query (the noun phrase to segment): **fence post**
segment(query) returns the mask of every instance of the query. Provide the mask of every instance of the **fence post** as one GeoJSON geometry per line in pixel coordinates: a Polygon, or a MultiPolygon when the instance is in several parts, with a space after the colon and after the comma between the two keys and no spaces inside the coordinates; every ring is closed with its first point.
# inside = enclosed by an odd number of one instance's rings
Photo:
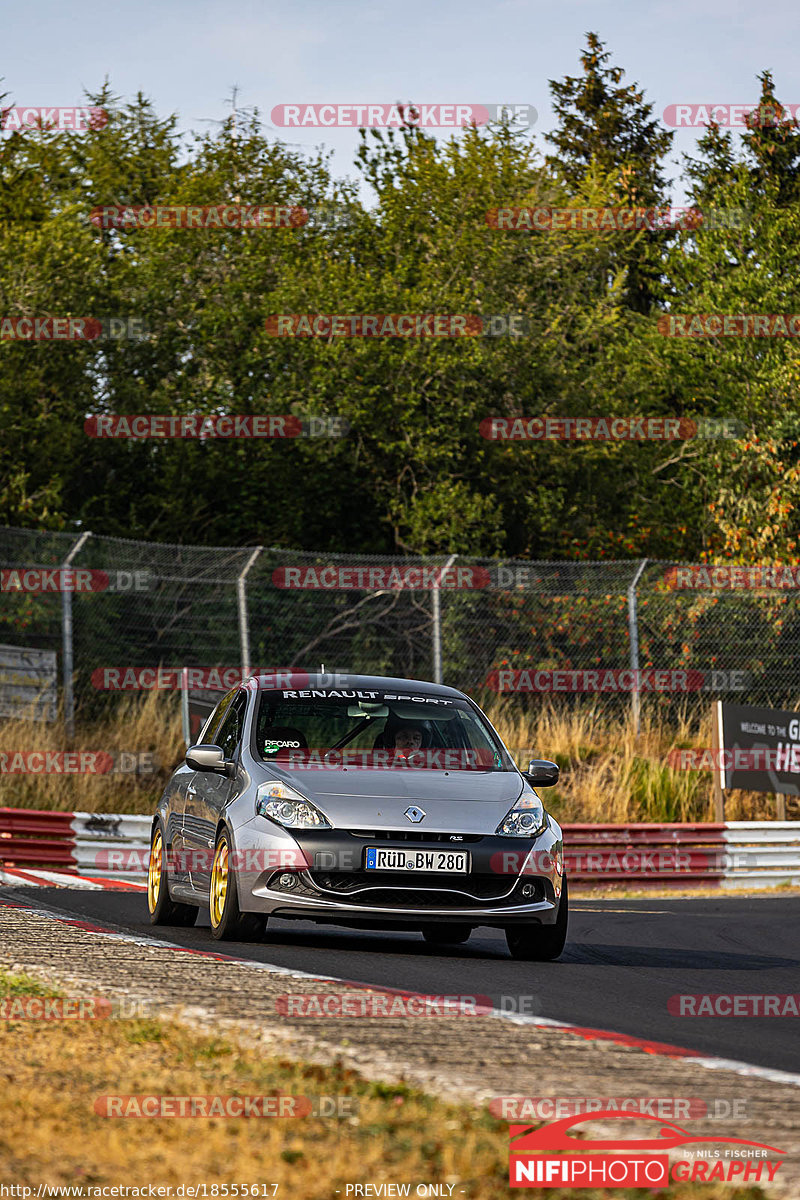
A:
{"type": "MultiPolygon", "coordinates": [[[[72,591],[64,587],[63,575],[61,596],[62,602],[62,666],[65,732],[67,743],[71,743],[74,738],[73,646],[72,591]]],[[[91,531],[84,531],[77,540],[62,563],[61,570],[69,569],[76,555],[91,535],[91,531]]]]}
{"type": "Polygon", "coordinates": [[[712,703],[712,730],[711,741],[712,755],[715,760],[712,777],[713,783],[714,821],[718,823],[725,823],[725,790],[726,776],[722,761],[721,752],[724,748],[722,699],[712,703]]]}
{"type": "Polygon", "coordinates": [[[432,591],[432,623],[433,653],[433,670],[434,682],[439,684],[443,683],[442,672],[441,639],[441,612],[439,579],[448,571],[458,555],[453,553],[448,560],[441,573],[435,576],[432,591]]]}
{"type": "Polygon", "coordinates": [[[638,736],[640,729],[639,657],[638,616],[638,607],[637,586],[648,560],[646,558],[641,561],[633,578],[627,589],[628,607],[628,618],[630,653],[630,665],[633,673],[632,708],[632,715],[635,735],[638,736]]]}
{"type": "Polygon", "coordinates": [[[237,580],[237,597],[242,669],[242,673],[245,678],[250,675],[250,657],[249,628],[246,595],[246,576],[262,551],[264,546],[257,546],[252,553],[237,580]]]}

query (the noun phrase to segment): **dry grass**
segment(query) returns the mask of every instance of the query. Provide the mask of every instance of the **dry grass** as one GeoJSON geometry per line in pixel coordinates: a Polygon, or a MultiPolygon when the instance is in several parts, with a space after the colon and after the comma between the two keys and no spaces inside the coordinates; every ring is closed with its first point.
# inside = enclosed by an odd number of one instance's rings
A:
{"type": "MultiPolygon", "coordinates": [[[[708,748],[711,744],[711,715],[682,710],[669,726],[644,704],[637,736],[629,711],[623,718],[596,712],[592,705],[570,707],[544,702],[534,713],[521,711],[508,701],[496,701],[485,710],[521,766],[528,755],[556,760],[562,771],[560,784],[547,791],[548,806],[561,821],[599,823],[712,821],[714,817],[711,773],[672,769],[666,759],[671,748],[708,748]]],[[[775,797],[760,793],[734,792],[726,800],[726,820],[774,818],[775,797]]],[[[787,800],[787,817],[800,817],[800,805],[787,800]]]]}
{"type": "MultiPolygon", "coordinates": [[[[103,719],[88,723],[77,723],[75,740],[70,749],[81,751],[101,751],[115,755],[151,755],[158,768],[155,774],[116,773],[92,775],[44,774],[0,774],[0,805],[51,810],[144,813],[152,813],[171,771],[179,760],[184,747],[181,726],[179,693],[152,691],[119,698],[103,719]]],[[[0,751],[8,753],[64,749],[63,724],[16,720],[0,721],[0,751]]]]}
{"type": "MultiPolygon", "coordinates": [[[[529,755],[554,759],[563,770],[560,784],[548,792],[549,805],[559,820],[571,822],[713,821],[713,803],[710,773],[675,770],[666,765],[671,748],[710,746],[710,713],[700,716],[686,711],[669,725],[644,704],[640,732],[637,737],[629,715],[615,717],[595,710],[591,704],[570,706],[545,702],[533,712],[524,710],[514,700],[493,698],[486,711],[521,765],[529,755]]],[[[0,775],[0,805],[61,810],[151,813],[183,748],[178,694],[158,691],[122,698],[103,720],[78,726],[74,749],[154,754],[161,768],[152,776],[0,775]]],[[[63,749],[62,726],[20,721],[0,722],[0,751],[63,749]]],[[[769,819],[775,816],[775,799],[767,794],[734,792],[726,802],[726,819],[769,819]]],[[[800,803],[787,800],[787,817],[800,817],[800,803]]]]}
{"type": "MultiPolygon", "coordinates": [[[[213,1185],[278,1184],[277,1196],[308,1200],[343,1200],[347,1183],[410,1182],[412,1196],[418,1182],[454,1184],[453,1195],[469,1200],[491,1200],[508,1194],[508,1126],[471,1106],[443,1103],[416,1089],[367,1081],[349,1069],[262,1058],[219,1039],[196,1036],[182,1026],[149,1020],[49,1021],[0,1021],[1,1073],[6,1083],[0,1134],[0,1175],[5,1183],[37,1188],[39,1184],[91,1186],[203,1185],[211,1197],[213,1185]],[[346,1096],[356,1114],[343,1118],[265,1119],[105,1118],[95,1114],[95,1098],[106,1095],[271,1095],[346,1096]]],[[[669,1188],[673,1200],[753,1200],[764,1195],[760,1188],[737,1189],[724,1185],[701,1186],[682,1183],[669,1188]]],[[[42,994],[42,984],[0,972],[0,995],[42,994]]],[[[528,1189],[531,1200],[565,1200],[587,1192],[528,1189]]],[[[632,1197],[642,1193],[625,1191],[614,1194],[632,1197]]]]}

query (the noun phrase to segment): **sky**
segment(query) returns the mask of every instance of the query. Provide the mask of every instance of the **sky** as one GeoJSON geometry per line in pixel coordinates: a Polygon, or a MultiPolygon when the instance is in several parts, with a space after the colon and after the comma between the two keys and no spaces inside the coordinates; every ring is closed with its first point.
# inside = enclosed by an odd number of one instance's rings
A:
{"type": "MultiPolygon", "coordinates": [[[[800,105],[800,7],[783,0],[758,5],[739,0],[660,0],[588,2],[584,0],[430,0],[429,4],[399,4],[392,0],[300,0],[294,4],[240,0],[227,5],[201,0],[139,0],[133,5],[39,0],[35,6],[0,1],[0,76],[10,104],[41,107],[80,105],[85,89],[97,91],[107,76],[115,92],[128,99],[141,90],[152,99],[159,114],[178,113],[181,129],[207,130],[229,113],[232,88],[237,87],[239,108],[257,107],[277,137],[309,152],[320,146],[334,152],[333,170],[340,177],[360,178],[352,160],[359,140],[356,129],[279,129],[269,120],[273,107],[282,104],[391,103],[400,100],[428,103],[529,104],[539,113],[531,135],[543,153],[549,149],[540,136],[554,125],[547,80],[580,73],[579,55],[588,30],[597,32],[626,74],[624,82],[642,85],[658,119],[671,104],[755,104],[759,95],[758,72],[771,69],[781,101],[800,105]]],[[[681,152],[691,152],[701,130],[680,129],[667,175],[676,178],[672,200],[681,204],[685,194],[678,180],[681,152]]]]}

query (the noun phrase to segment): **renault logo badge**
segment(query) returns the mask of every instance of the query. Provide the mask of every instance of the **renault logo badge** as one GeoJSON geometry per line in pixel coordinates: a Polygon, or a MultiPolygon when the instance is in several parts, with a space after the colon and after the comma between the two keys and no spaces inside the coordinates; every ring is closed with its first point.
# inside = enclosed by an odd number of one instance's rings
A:
{"type": "Polygon", "coordinates": [[[424,811],[420,808],[415,806],[411,806],[405,811],[405,815],[412,823],[418,823],[422,821],[426,815],[424,811]]]}

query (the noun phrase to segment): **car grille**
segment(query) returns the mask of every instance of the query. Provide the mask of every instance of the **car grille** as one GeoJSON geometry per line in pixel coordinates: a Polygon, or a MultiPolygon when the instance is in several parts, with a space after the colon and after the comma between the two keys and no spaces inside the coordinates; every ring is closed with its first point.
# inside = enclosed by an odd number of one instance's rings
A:
{"type": "Polygon", "coordinates": [[[362,872],[311,872],[311,880],[323,890],[345,896],[353,903],[409,908],[463,907],[470,905],[471,900],[478,902],[491,902],[503,898],[511,890],[511,881],[493,876],[464,875],[460,876],[426,873],[424,883],[420,880],[411,886],[395,873],[362,872]]]}
{"type": "Polygon", "coordinates": [[[406,841],[461,844],[476,843],[482,841],[482,835],[440,833],[406,829],[394,831],[381,830],[369,831],[350,831],[350,836],[362,839],[385,841],[406,841]]]}

